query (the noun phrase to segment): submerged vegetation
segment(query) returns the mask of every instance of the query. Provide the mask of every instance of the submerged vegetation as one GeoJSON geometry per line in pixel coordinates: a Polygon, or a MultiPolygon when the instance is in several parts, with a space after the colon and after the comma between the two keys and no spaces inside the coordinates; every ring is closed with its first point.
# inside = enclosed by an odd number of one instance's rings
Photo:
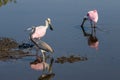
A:
{"type": "Polygon", "coordinates": [[[9,2],[13,2],[16,3],[16,0],[0,0],[0,7],[9,3],[9,2]]]}
{"type": "Polygon", "coordinates": [[[0,60],[5,61],[11,59],[17,59],[27,56],[31,55],[27,52],[24,52],[24,51],[18,48],[19,44],[18,42],[17,44],[17,41],[11,38],[5,37],[0,37],[0,60]]]}
{"type": "Polygon", "coordinates": [[[13,39],[5,37],[1,37],[0,40],[0,51],[11,51],[9,50],[14,49],[18,47],[18,43],[13,39]]]}
{"type": "MultiPolygon", "coordinates": [[[[20,44],[15,40],[11,38],[5,37],[0,37],[0,60],[3,61],[9,60],[12,59],[21,59],[22,57],[31,56],[36,56],[34,55],[28,51],[26,50],[28,49],[32,49],[34,45],[33,44],[25,43],[20,44]]],[[[56,58],[55,63],[59,63],[62,64],[68,62],[68,63],[72,63],[81,61],[85,61],[89,59],[86,57],[81,56],[69,55],[71,56],[66,56],[58,57],[56,58]]]]}
{"type": "Polygon", "coordinates": [[[86,57],[79,56],[71,55],[67,57],[66,56],[58,57],[55,62],[57,63],[61,63],[62,64],[68,62],[68,63],[72,63],[80,61],[85,61],[89,59],[86,57]]]}

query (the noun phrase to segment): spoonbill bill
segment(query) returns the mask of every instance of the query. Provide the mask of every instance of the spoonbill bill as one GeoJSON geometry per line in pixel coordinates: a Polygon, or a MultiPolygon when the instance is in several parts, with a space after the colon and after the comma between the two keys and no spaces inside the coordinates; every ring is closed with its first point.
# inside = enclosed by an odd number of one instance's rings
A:
{"type": "Polygon", "coordinates": [[[97,10],[90,10],[92,11],[88,11],[87,16],[85,16],[81,25],[82,26],[83,26],[85,21],[88,20],[90,21],[92,27],[96,27],[96,24],[98,20],[98,14],[97,10]]]}
{"type": "Polygon", "coordinates": [[[37,27],[31,27],[26,30],[32,30],[32,33],[31,38],[35,38],[39,39],[43,37],[46,33],[47,28],[50,27],[50,30],[53,30],[53,27],[51,23],[51,19],[49,18],[48,17],[45,21],[45,25],[35,26],[37,27]],[[33,31],[33,29],[34,29],[34,30],[33,31]]]}

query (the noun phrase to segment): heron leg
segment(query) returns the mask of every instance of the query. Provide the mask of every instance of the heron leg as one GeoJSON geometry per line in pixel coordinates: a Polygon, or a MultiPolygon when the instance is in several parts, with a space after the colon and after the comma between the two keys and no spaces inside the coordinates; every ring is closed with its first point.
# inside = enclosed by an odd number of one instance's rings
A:
{"type": "Polygon", "coordinates": [[[39,50],[40,49],[36,48],[36,57],[38,57],[38,54],[39,50]]]}
{"type": "Polygon", "coordinates": [[[48,70],[49,73],[52,73],[52,66],[54,61],[53,57],[50,61],[50,64],[48,70]]]}
{"type": "Polygon", "coordinates": [[[46,51],[42,50],[41,51],[43,59],[43,62],[46,62],[46,51]]]}

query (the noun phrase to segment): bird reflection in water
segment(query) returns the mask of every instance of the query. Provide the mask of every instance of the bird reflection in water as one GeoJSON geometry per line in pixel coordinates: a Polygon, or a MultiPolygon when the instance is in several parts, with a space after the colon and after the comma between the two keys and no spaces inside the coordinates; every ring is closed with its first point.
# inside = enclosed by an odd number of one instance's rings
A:
{"type": "Polygon", "coordinates": [[[37,59],[32,62],[30,62],[30,67],[33,69],[38,71],[42,71],[42,75],[39,75],[41,76],[37,79],[40,80],[51,80],[51,77],[52,79],[55,75],[52,71],[52,67],[54,60],[53,58],[49,59],[50,61],[49,65],[46,60],[46,62],[41,59],[41,57],[37,57],[37,59]]]}
{"type": "Polygon", "coordinates": [[[88,38],[88,45],[91,47],[96,49],[97,50],[99,45],[99,41],[97,37],[96,36],[96,27],[92,27],[91,25],[91,32],[88,33],[84,28],[86,27],[84,26],[83,26],[85,22],[85,21],[88,19],[84,18],[82,23],[81,26],[84,36],[88,38]]]}
{"type": "Polygon", "coordinates": [[[84,36],[88,38],[88,45],[91,47],[96,49],[97,50],[99,45],[99,41],[97,37],[96,36],[96,29],[95,28],[91,28],[91,33],[87,33],[84,28],[85,27],[81,26],[84,36]]]}

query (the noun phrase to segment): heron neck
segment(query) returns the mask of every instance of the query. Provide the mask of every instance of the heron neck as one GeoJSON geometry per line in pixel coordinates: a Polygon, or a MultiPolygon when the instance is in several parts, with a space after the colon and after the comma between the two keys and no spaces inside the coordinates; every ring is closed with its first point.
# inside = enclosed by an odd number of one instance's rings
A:
{"type": "Polygon", "coordinates": [[[33,33],[35,32],[36,28],[33,28],[33,30],[30,34],[30,39],[36,46],[36,42],[35,41],[32,37],[33,33]]]}

